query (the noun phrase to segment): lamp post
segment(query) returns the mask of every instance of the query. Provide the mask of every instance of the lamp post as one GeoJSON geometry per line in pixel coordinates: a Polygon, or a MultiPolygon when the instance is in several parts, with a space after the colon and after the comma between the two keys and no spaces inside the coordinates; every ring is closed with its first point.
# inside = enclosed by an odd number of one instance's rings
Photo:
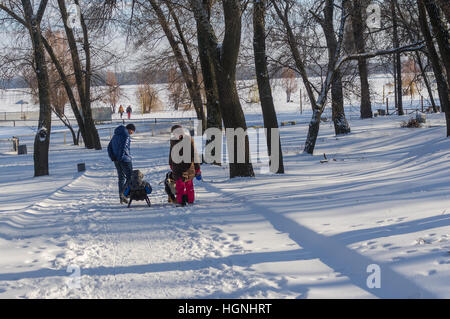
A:
{"type": "Polygon", "coordinates": [[[29,103],[23,100],[18,100],[20,101],[16,102],[16,104],[21,105],[21,119],[25,119],[23,115],[23,105],[25,104],[29,104],[29,103]]]}

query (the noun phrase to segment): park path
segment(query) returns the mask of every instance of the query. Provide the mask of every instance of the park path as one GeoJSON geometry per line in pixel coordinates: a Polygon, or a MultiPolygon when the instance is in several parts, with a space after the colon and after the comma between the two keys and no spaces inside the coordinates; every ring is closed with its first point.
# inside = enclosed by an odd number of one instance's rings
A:
{"type": "MultiPolygon", "coordinates": [[[[14,229],[8,239],[29,255],[26,267],[16,267],[10,272],[0,274],[0,296],[31,298],[376,298],[426,298],[434,296],[406,278],[395,272],[387,265],[380,264],[348,247],[338,240],[318,233],[270,207],[263,195],[256,193],[243,195],[226,180],[196,183],[197,201],[195,205],[179,209],[167,204],[163,186],[158,184],[163,178],[167,170],[166,158],[159,143],[140,148],[136,146],[135,167],[141,169],[154,188],[151,200],[153,205],[150,209],[142,202],[134,203],[130,209],[117,203],[115,172],[109,160],[101,159],[83,174],[38,203],[17,214],[14,229]],[[380,289],[370,289],[367,285],[367,266],[377,264],[381,267],[382,284],[380,289]]],[[[204,166],[204,174],[208,175],[208,167],[204,166]]]]}

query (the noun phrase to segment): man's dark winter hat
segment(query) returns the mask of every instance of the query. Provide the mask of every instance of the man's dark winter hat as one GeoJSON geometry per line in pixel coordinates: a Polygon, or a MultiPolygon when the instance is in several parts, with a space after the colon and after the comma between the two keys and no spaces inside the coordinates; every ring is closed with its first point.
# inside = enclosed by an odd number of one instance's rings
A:
{"type": "Polygon", "coordinates": [[[136,132],[136,128],[134,124],[129,124],[125,127],[129,130],[133,130],[131,131],[136,132]]]}

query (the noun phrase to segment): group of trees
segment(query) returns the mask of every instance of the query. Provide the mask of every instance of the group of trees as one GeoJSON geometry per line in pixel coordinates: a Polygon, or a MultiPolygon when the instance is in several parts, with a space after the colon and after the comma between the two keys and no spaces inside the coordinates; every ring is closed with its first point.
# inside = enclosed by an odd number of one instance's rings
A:
{"type": "MultiPolygon", "coordinates": [[[[236,68],[246,60],[244,50],[247,43],[253,43],[251,60],[254,65],[269,149],[272,150],[270,133],[272,128],[277,128],[277,119],[272,97],[270,76],[280,69],[293,71],[300,77],[313,112],[304,149],[304,153],[313,154],[319,131],[322,113],[327,105],[331,106],[336,135],[350,133],[350,126],[345,116],[344,99],[348,92],[356,92],[360,98],[360,118],[372,118],[372,93],[369,85],[370,63],[378,65],[385,64],[394,76],[395,88],[395,108],[398,115],[404,115],[403,103],[402,58],[414,59],[420,70],[420,80],[425,83],[431,102],[436,103],[431,84],[436,79],[440,103],[446,114],[450,111],[448,104],[448,81],[445,76],[450,59],[448,52],[448,2],[428,0],[389,0],[373,2],[366,0],[324,0],[320,1],[280,0],[247,1],[227,0],[186,0],[182,1],[162,0],[134,1],[139,22],[139,45],[154,47],[155,43],[149,35],[164,34],[170,44],[171,49],[164,57],[172,56],[179,66],[179,71],[189,89],[191,99],[195,106],[195,99],[201,97],[200,91],[202,85],[206,92],[206,127],[212,127],[247,128],[236,88],[236,68]],[[352,84],[355,77],[359,77],[359,85],[352,84]],[[145,33],[145,28],[152,30],[145,33]]],[[[254,176],[252,167],[250,161],[243,164],[230,164],[230,176],[254,176]]],[[[280,166],[277,172],[283,173],[282,153],[280,148],[280,166]]],[[[204,113],[197,112],[199,119],[204,119],[204,113]]],[[[449,135],[450,124],[447,120],[447,130],[449,135]]],[[[245,157],[249,158],[247,147],[245,157]]]]}
{"type": "Polygon", "coordinates": [[[80,133],[86,148],[101,150],[100,138],[92,117],[91,105],[93,100],[92,85],[94,73],[92,43],[90,36],[95,30],[90,26],[85,18],[85,11],[77,9],[82,7],[79,0],[67,1],[63,0],[47,1],[49,0],[33,1],[28,0],[18,1],[11,0],[0,2],[0,23],[6,34],[13,43],[19,39],[29,39],[24,42],[22,47],[14,47],[2,48],[2,70],[9,69],[23,74],[25,70],[31,70],[28,74],[27,81],[36,92],[40,108],[38,127],[34,145],[34,165],[35,176],[49,175],[48,156],[51,132],[52,109],[71,129],[75,145],[78,144],[80,133]],[[70,104],[78,126],[78,134],[76,134],[62,111],[66,103],[70,104]]]}
{"type": "MultiPolygon", "coordinates": [[[[312,115],[304,149],[304,153],[313,154],[319,132],[322,113],[330,104],[336,134],[348,134],[351,129],[344,112],[344,98],[350,92],[359,95],[361,118],[372,118],[373,93],[369,84],[371,63],[385,66],[394,76],[396,113],[403,116],[402,58],[413,59],[420,72],[419,78],[425,84],[435,111],[438,98],[447,120],[447,136],[450,136],[450,104],[449,99],[450,71],[449,25],[450,7],[447,0],[388,0],[372,2],[367,0],[109,0],[85,5],[73,0],[79,6],[80,34],[76,36],[70,26],[66,0],[56,0],[59,17],[64,23],[63,31],[70,55],[71,71],[67,71],[42,27],[48,1],[43,0],[33,6],[30,1],[2,1],[0,11],[27,30],[33,50],[33,69],[36,75],[41,111],[39,126],[50,132],[49,62],[56,69],[78,122],[83,138],[92,149],[101,147],[90,113],[92,70],[90,34],[96,30],[106,31],[112,29],[122,33],[143,58],[138,68],[152,71],[163,68],[171,70],[173,100],[179,103],[180,97],[188,97],[203,125],[202,129],[213,128],[247,129],[236,81],[237,70],[250,60],[256,76],[270,159],[280,164],[272,172],[284,173],[281,145],[271,133],[279,127],[272,95],[271,77],[281,70],[291,78],[293,73],[300,78],[312,111],[312,115]],[[434,96],[432,84],[435,80],[439,96],[434,96]],[[280,145],[277,151],[272,151],[275,144],[280,145]]],[[[249,151],[249,140],[245,138],[245,161],[238,162],[237,148],[230,153],[230,176],[254,176],[249,151]]],[[[48,149],[48,138],[43,142],[37,137],[36,142],[37,157],[48,149]]],[[[3,23],[12,23],[7,19],[3,23]]]]}

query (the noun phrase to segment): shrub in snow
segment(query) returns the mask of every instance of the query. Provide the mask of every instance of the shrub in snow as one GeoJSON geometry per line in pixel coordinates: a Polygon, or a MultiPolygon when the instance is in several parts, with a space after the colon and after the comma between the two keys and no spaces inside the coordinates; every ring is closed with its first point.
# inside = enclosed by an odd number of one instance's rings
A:
{"type": "Polygon", "coordinates": [[[426,115],[422,113],[417,113],[416,118],[417,121],[422,124],[426,123],[426,115]]]}
{"type": "Polygon", "coordinates": [[[401,127],[404,128],[418,128],[422,127],[422,124],[416,118],[412,118],[407,122],[403,121],[401,124],[401,127]]]}

